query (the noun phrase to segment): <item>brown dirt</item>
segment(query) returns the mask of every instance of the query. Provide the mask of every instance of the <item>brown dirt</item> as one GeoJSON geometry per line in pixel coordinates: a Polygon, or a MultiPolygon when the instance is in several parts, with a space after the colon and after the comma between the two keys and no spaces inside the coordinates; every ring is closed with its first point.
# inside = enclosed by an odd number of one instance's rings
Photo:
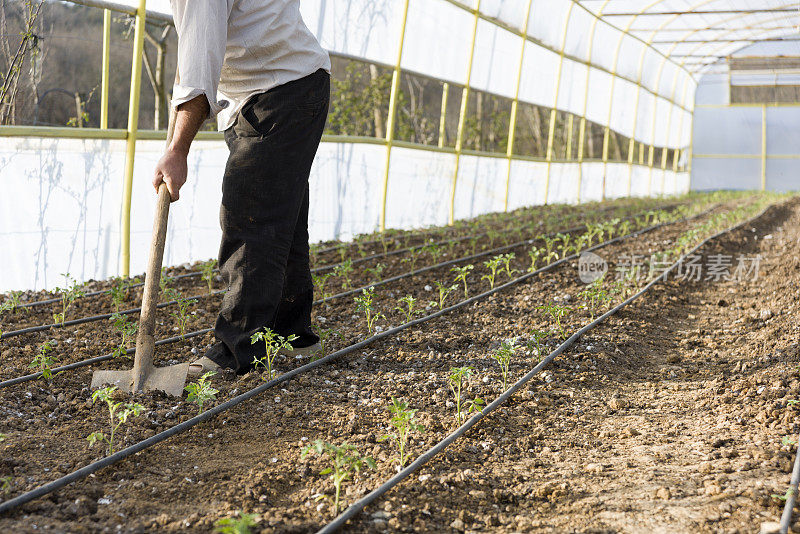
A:
{"type": "MultiPolygon", "coordinates": [[[[525,391],[361,516],[349,530],[482,531],[751,531],[779,510],[768,494],[784,492],[791,456],[779,437],[799,431],[786,401],[800,394],[796,328],[789,311],[797,308],[797,240],[800,233],[800,209],[796,203],[761,219],[754,235],[774,234],[771,240],[743,240],[743,231],[715,246],[727,251],[762,252],[762,279],[749,285],[669,283],[593,332],[558,360],[525,391]],[[772,315],[762,322],[760,309],[769,307],[772,315]]],[[[181,435],[0,519],[0,529],[18,532],[172,531],[209,532],[216,520],[239,510],[261,514],[260,529],[265,532],[310,532],[332,517],[329,505],[312,497],[330,491],[319,460],[300,460],[300,445],[317,438],[350,442],[377,460],[378,470],[361,473],[347,490],[348,503],[386,479],[396,466],[395,447],[379,438],[385,433],[391,395],[400,396],[414,407],[427,432],[414,437],[410,452],[414,456],[446,435],[454,421],[446,375],[452,366],[473,365],[477,374],[469,382],[468,395],[491,399],[502,390],[492,353],[501,340],[551,326],[535,307],[547,301],[576,302],[581,287],[573,264],[359,352],[265,394],[181,435]]],[[[87,449],[83,437],[106,424],[102,410],[87,404],[89,369],[60,376],[49,386],[42,381],[0,390],[0,427],[7,438],[0,446],[0,473],[11,473],[11,496],[30,489],[103,455],[99,448],[87,449]]],[[[121,442],[129,444],[192,416],[195,407],[151,393],[140,399],[148,411],[123,429],[121,442]]],[[[604,258],[662,250],[707,217],[688,223],[679,223],[603,249],[604,258]]],[[[344,332],[344,344],[364,335],[363,320],[348,301],[316,312],[344,332]]],[[[400,323],[393,302],[406,292],[431,301],[432,276],[380,292],[379,304],[389,318],[381,326],[400,323]]],[[[257,374],[215,383],[221,401],[260,383],[257,374]]],[[[519,377],[537,361],[534,354],[517,354],[511,377],[519,377]]],[[[569,331],[590,319],[582,310],[567,320],[569,331]]],[[[193,343],[187,342],[169,355],[180,360],[193,343]]],[[[94,335],[89,327],[73,335],[94,335]]],[[[3,368],[19,371],[18,363],[3,368]]],[[[25,359],[21,350],[12,360],[25,359]]]]}

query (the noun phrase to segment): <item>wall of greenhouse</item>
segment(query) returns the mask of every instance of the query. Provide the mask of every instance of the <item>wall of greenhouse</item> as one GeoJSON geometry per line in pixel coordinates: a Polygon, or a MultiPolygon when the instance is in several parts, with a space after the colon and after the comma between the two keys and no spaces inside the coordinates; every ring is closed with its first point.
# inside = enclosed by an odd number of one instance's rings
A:
{"type": "MultiPolygon", "coordinates": [[[[400,76],[403,85],[425,81],[443,105],[428,122],[436,123],[429,136],[403,133],[350,137],[340,132],[325,136],[312,171],[310,233],[313,241],[350,237],[385,227],[407,229],[544,203],[572,203],[628,196],[676,195],[690,190],[687,168],[696,85],[689,72],[641,40],[603,21],[576,1],[568,0],[408,0],[393,0],[302,0],[301,9],[307,24],[334,55],[361,61],[400,76]],[[489,114],[508,130],[503,137],[476,133],[473,147],[469,134],[470,114],[492,104],[489,114]]],[[[106,278],[122,272],[120,216],[126,145],[124,130],[86,130],[77,138],[66,138],[59,133],[0,127],[0,165],[5,193],[0,198],[0,247],[13,261],[3,262],[0,290],[53,288],[63,281],[59,273],[69,272],[79,280],[106,278]]],[[[190,178],[171,212],[164,264],[171,265],[216,257],[219,236],[218,207],[227,149],[219,136],[205,134],[190,154],[190,178]]],[[[137,142],[131,204],[130,274],[144,271],[155,200],[149,178],[163,146],[163,133],[149,132],[137,142]]],[[[167,8],[166,2],[148,4],[148,9],[167,8]]]]}
{"type": "Polygon", "coordinates": [[[758,43],[743,49],[732,55],[734,61],[720,60],[700,79],[696,96],[691,186],[695,190],[740,189],[763,189],[782,192],[800,190],[800,88],[800,41],[758,43]]]}

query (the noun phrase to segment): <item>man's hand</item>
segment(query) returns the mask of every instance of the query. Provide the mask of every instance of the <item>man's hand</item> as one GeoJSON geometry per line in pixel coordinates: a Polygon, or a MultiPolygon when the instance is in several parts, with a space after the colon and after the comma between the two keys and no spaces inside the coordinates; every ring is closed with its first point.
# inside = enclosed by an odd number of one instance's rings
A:
{"type": "Polygon", "coordinates": [[[156,166],[153,180],[153,184],[157,193],[159,187],[162,182],[166,183],[168,189],[173,202],[178,200],[180,188],[184,185],[187,179],[188,168],[187,163],[187,153],[171,149],[168,149],[158,162],[156,166]]]}
{"type": "Polygon", "coordinates": [[[173,202],[178,200],[180,188],[186,183],[188,169],[187,158],[192,141],[209,114],[209,106],[207,98],[202,94],[192,99],[179,105],[176,110],[174,130],[173,136],[165,153],[156,165],[153,181],[156,192],[162,182],[166,184],[173,202]]]}

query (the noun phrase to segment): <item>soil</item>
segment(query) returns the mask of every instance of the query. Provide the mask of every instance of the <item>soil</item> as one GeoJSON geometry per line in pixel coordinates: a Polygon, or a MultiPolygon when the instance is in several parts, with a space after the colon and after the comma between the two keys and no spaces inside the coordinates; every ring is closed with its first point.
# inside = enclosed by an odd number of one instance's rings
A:
{"type": "MultiPolygon", "coordinates": [[[[797,338],[800,202],[793,200],[769,211],[754,224],[714,242],[703,253],[761,255],[760,276],[756,281],[668,281],[588,334],[506,404],[361,515],[345,530],[355,532],[411,531],[566,532],[754,532],[780,515],[781,501],[770,495],[785,493],[795,448],[780,441],[800,431],[792,400],[800,398],[800,357],[797,338]]],[[[413,458],[451,431],[456,422],[447,377],[452,366],[474,366],[464,397],[494,399],[503,389],[493,354],[501,341],[516,336],[524,343],[533,329],[548,330],[554,326],[536,307],[555,302],[575,308],[563,322],[570,333],[591,319],[578,294],[583,288],[574,261],[467,307],[356,352],[241,405],[208,422],[1,518],[0,529],[12,532],[210,532],[217,520],[241,511],[259,514],[258,532],[312,532],[334,517],[330,502],[316,497],[332,494],[321,459],[300,459],[301,447],[319,438],[336,443],[346,441],[377,461],[377,469],[359,472],[343,493],[345,506],[375,487],[397,470],[396,447],[386,435],[392,395],[408,402],[426,431],[412,435],[409,452],[413,458]]],[[[87,447],[85,436],[108,425],[102,406],[91,406],[88,367],[43,381],[0,389],[0,476],[11,475],[9,496],[20,494],[103,456],[104,450],[87,447]]],[[[663,252],[690,229],[753,199],[735,197],[698,219],[675,224],[599,249],[612,271],[624,255],[663,252]]],[[[120,430],[119,447],[147,437],[197,413],[196,406],[152,392],[137,399],[147,410],[120,430]]],[[[378,322],[382,329],[400,322],[395,300],[408,293],[425,303],[435,298],[429,287],[449,274],[432,272],[376,291],[377,306],[389,317],[378,322]]],[[[317,309],[315,320],[342,332],[330,345],[343,346],[366,336],[364,321],[348,298],[317,309]]],[[[70,334],[70,345],[89,345],[63,353],[62,362],[82,359],[113,343],[92,324],[49,332],[70,334]]],[[[40,340],[33,333],[9,347],[3,342],[2,377],[20,375],[40,340]]],[[[260,384],[260,375],[215,379],[219,402],[260,384]]],[[[185,360],[211,339],[206,335],[161,350],[170,361],[185,360]]],[[[539,360],[534,351],[519,350],[511,363],[511,380],[519,378],[539,360]]],[[[210,315],[200,312],[190,328],[208,326],[210,315]]],[[[519,252],[513,267],[524,271],[529,261],[519,252]]],[[[470,288],[484,287],[477,264],[470,288]]],[[[550,350],[559,344],[556,334],[544,341],[550,350]]],[[[297,364],[284,359],[277,364],[283,371],[297,364]]],[[[102,367],[125,367],[128,363],[116,360],[102,367]]],[[[210,298],[199,306],[214,309],[210,298]]]]}

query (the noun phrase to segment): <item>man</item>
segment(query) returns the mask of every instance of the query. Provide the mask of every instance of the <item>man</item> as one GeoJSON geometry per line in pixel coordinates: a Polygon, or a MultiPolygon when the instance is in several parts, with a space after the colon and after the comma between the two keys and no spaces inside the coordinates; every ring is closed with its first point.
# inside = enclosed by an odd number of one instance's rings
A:
{"type": "Polygon", "coordinates": [[[178,78],[173,90],[172,105],[176,111],[173,139],[155,168],[154,187],[165,182],[174,202],[187,178],[187,156],[191,143],[204,121],[216,116],[230,151],[223,178],[220,220],[222,235],[219,256],[220,271],[227,288],[215,326],[216,343],[189,368],[190,377],[228,367],[241,374],[251,370],[254,356],[264,355],[264,343],[251,344],[250,335],[266,326],[282,336],[296,335],[293,353],[312,353],[319,349],[319,338],[312,332],[310,316],[313,298],[308,245],[309,173],[327,117],[330,94],[330,58],[303,23],[299,10],[299,0],[171,0],[178,37],[178,78]]]}

